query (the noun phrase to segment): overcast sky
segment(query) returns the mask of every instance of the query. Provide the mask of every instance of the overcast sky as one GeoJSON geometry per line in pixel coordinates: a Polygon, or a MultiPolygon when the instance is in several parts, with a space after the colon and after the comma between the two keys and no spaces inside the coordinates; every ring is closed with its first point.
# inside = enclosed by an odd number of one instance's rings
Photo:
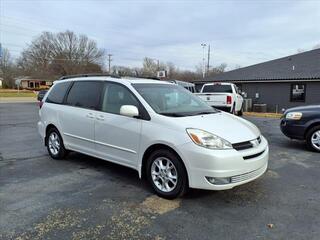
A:
{"type": "Polygon", "coordinates": [[[310,50],[314,46],[320,43],[320,0],[290,1],[263,0],[229,1],[184,1],[180,0],[170,1],[128,1],[123,0],[113,1],[88,1],[82,0],[66,1],[60,0],[44,1],[28,1],[0,0],[0,26],[2,47],[7,47],[16,58],[32,39],[43,31],[51,31],[55,32],[69,30],[84,34],[97,41],[99,47],[103,48],[109,53],[113,54],[113,64],[128,66],[141,66],[142,59],[146,56],[165,62],[172,62],[182,69],[194,69],[202,60],[202,50],[201,43],[210,44],[212,49],[211,64],[215,66],[222,63],[227,63],[230,70],[238,65],[245,66],[296,53],[298,49],[310,50]]]}

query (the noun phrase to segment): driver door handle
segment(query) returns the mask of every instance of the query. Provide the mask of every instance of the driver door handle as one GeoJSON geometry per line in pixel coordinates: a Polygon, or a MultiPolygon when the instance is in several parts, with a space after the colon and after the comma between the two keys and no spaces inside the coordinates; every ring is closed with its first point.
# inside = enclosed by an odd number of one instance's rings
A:
{"type": "Polygon", "coordinates": [[[94,118],[94,114],[93,113],[89,113],[85,116],[88,118],[92,118],[90,119],[94,118]]]}

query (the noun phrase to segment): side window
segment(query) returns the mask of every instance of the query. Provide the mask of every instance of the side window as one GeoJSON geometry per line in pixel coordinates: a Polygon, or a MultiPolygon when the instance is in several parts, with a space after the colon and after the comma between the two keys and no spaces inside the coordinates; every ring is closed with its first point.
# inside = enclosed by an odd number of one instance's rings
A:
{"type": "Polygon", "coordinates": [[[92,109],[96,109],[98,108],[101,92],[103,82],[87,81],[76,81],[71,88],[67,97],[66,104],[68,105],[85,108],[92,109]]]}
{"type": "Polygon", "coordinates": [[[138,101],[132,93],[125,87],[118,84],[110,83],[106,83],[105,90],[102,103],[101,110],[101,111],[109,113],[118,114],[120,114],[120,109],[122,105],[133,105],[139,108],[139,103],[138,101]]]}
{"type": "Polygon", "coordinates": [[[63,102],[63,100],[68,89],[71,83],[72,82],[60,82],[62,83],[57,83],[53,85],[51,90],[49,93],[48,97],[46,98],[46,102],[60,104],[64,103],[63,102]]]}

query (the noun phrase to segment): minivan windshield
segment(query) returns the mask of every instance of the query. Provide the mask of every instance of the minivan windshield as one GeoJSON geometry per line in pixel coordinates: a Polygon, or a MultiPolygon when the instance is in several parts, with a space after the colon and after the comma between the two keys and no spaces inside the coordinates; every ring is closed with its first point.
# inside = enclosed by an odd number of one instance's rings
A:
{"type": "Polygon", "coordinates": [[[132,84],[132,85],[144,99],[153,109],[153,110],[159,114],[167,116],[178,117],[198,115],[205,114],[210,114],[218,112],[218,111],[209,106],[203,101],[198,97],[194,95],[189,91],[178,85],[174,84],[151,84],[140,83],[136,84],[132,84]]]}

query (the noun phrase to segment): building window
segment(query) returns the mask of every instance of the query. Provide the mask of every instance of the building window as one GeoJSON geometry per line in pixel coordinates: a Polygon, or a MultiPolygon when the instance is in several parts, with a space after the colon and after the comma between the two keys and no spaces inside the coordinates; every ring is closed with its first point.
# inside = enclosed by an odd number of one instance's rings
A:
{"type": "Polygon", "coordinates": [[[291,88],[290,97],[291,102],[303,102],[305,101],[306,89],[306,84],[291,84],[291,88]]]}

